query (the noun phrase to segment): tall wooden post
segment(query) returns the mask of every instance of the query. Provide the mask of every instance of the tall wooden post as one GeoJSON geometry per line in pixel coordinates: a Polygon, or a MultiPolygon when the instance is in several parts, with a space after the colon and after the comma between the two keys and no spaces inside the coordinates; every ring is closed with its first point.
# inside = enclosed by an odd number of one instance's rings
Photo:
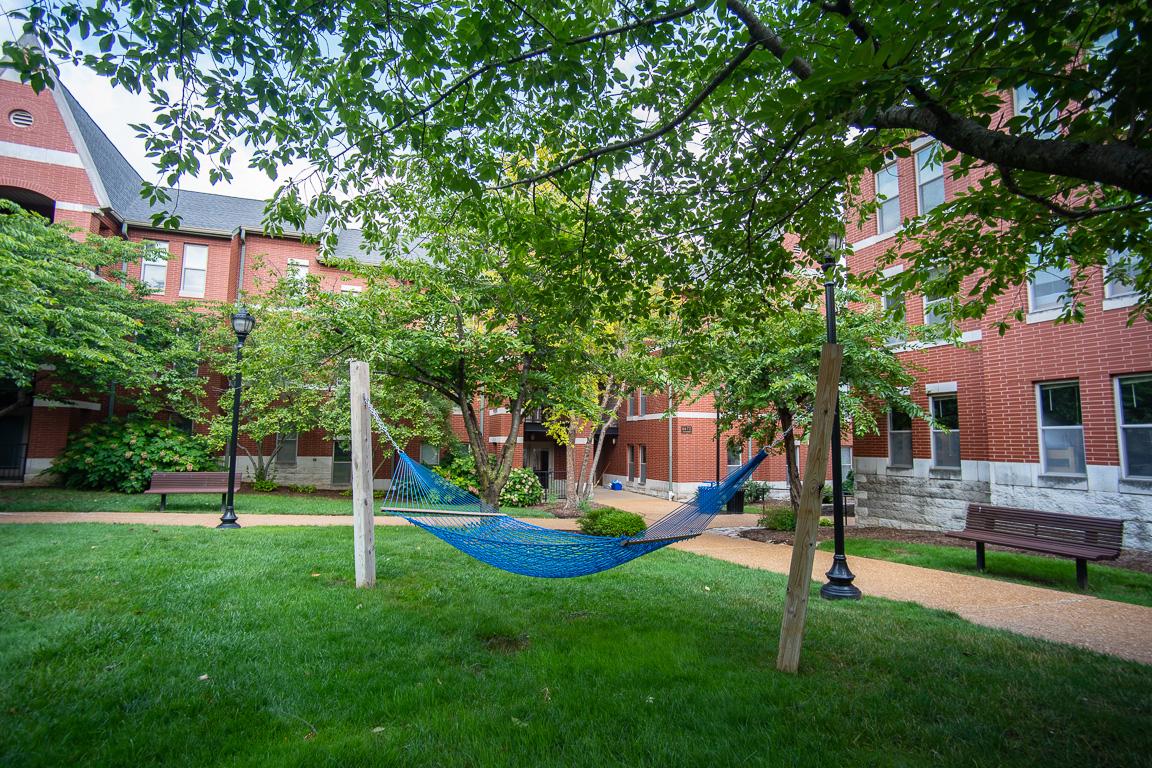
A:
{"type": "Polygon", "coordinates": [[[366,404],[369,393],[369,367],[365,362],[351,361],[350,366],[351,416],[351,444],[355,574],[357,587],[374,587],[376,580],[376,564],[375,560],[372,437],[370,415],[366,404]]]}
{"type": "Polygon", "coordinates": [[[812,425],[809,435],[809,448],[806,462],[787,588],[786,604],[782,622],[776,669],[794,674],[798,669],[808,604],[821,507],[822,491],[826,473],[832,427],[835,418],[840,370],[843,356],[842,347],[837,344],[824,344],[822,348],[812,425]]]}

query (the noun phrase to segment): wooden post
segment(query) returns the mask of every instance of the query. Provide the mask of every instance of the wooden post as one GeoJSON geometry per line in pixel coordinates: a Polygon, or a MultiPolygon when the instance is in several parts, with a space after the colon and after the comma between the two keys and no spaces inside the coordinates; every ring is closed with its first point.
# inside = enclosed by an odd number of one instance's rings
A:
{"type": "Polygon", "coordinates": [[[821,500],[828,459],[832,426],[835,417],[840,371],[843,356],[842,347],[837,344],[824,344],[822,348],[812,425],[809,436],[809,448],[806,461],[787,588],[786,603],[782,621],[776,669],[794,674],[798,668],[804,631],[821,507],[821,500]]]}
{"type": "Polygon", "coordinates": [[[351,361],[350,366],[351,416],[351,472],[353,500],[355,578],[357,587],[374,587],[376,579],[376,565],[375,560],[372,438],[370,415],[366,403],[369,392],[369,368],[365,362],[351,361]]]}

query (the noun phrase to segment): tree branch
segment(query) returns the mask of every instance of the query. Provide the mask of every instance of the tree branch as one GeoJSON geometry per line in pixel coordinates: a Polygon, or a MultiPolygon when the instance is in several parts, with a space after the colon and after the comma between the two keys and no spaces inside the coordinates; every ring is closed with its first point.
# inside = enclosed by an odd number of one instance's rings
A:
{"type": "Polygon", "coordinates": [[[1101,215],[1131,210],[1147,204],[1147,200],[1138,200],[1127,204],[1093,208],[1073,208],[1065,206],[1046,196],[1028,192],[1020,186],[1011,169],[1004,166],[996,166],[1005,188],[1014,194],[1043,206],[1063,218],[1073,221],[1079,221],[1101,215]]]}
{"type": "Polygon", "coordinates": [[[902,106],[887,109],[870,116],[860,112],[848,118],[855,127],[864,128],[917,130],[932,136],[951,148],[994,165],[1051,175],[1068,176],[1088,181],[1107,184],[1145,197],[1152,197],[1152,153],[1126,144],[1098,144],[1062,139],[1039,139],[1022,135],[1018,136],[987,128],[973,120],[950,114],[950,119],[942,122],[932,109],[924,107],[902,106]]]}
{"type": "Polygon", "coordinates": [[[605,155],[647,144],[673,131],[687,120],[707,99],[760,45],[755,42],[750,42],[744,46],[726,66],[713,76],[689,103],[668,122],[651,131],[631,139],[620,141],[601,147],[579,156],[549,170],[532,176],[495,186],[489,189],[498,190],[535,183],[553,178],[576,166],[605,155]]]}

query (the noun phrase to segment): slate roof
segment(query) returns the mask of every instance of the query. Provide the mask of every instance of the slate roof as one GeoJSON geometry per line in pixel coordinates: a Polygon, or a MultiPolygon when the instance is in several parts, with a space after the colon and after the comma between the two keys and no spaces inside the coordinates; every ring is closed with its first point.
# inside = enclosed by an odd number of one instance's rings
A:
{"type": "MultiPolygon", "coordinates": [[[[239,227],[252,231],[263,231],[264,200],[192,191],[168,190],[171,196],[169,203],[152,205],[139,195],[144,180],[69,90],[60,83],[61,92],[74,119],[114,211],[125,221],[150,226],[153,214],[166,210],[181,218],[181,229],[230,234],[239,227]]],[[[335,257],[353,259],[369,264],[379,264],[384,256],[374,252],[363,250],[364,238],[360,230],[346,230],[340,234],[335,257]]],[[[316,217],[306,223],[304,234],[318,234],[323,226],[324,218],[316,217]]]]}

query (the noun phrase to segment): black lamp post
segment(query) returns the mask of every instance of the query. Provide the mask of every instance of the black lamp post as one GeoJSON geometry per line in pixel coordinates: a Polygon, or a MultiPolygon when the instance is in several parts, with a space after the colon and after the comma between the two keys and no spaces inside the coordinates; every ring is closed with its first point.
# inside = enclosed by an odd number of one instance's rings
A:
{"type": "MultiPolygon", "coordinates": [[[[845,552],[845,515],[843,489],[839,397],[838,393],[832,429],[831,449],[834,531],[834,555],[832,568],[826,574],[828,581],[821,589],[821,596],[828,600],[847,599],[860,599],[861,591],[853,585],[854,575],[848,567],[845,552]]],[[[834,270],[838,256],[843,247],[843,239],[837,236],[830,239],[824,262],[827,341],[832,344],[837,342],[835,295],[835,279],[834,270]]]]}
{"type": "Polygon", "coordinates": [[[231,436],[229,447],[229,468],[227,492],[225,508],[218,528],[240,528],[234,509],[234,497],[237,460],[238,430],[240,410],[242,377],[240,367],[244,342],[255,325],[255,319],[244,307],[231,316],[231,323],[237,339],[235,347],[237,367],[232,383],[234,391],[231,436]]]}

